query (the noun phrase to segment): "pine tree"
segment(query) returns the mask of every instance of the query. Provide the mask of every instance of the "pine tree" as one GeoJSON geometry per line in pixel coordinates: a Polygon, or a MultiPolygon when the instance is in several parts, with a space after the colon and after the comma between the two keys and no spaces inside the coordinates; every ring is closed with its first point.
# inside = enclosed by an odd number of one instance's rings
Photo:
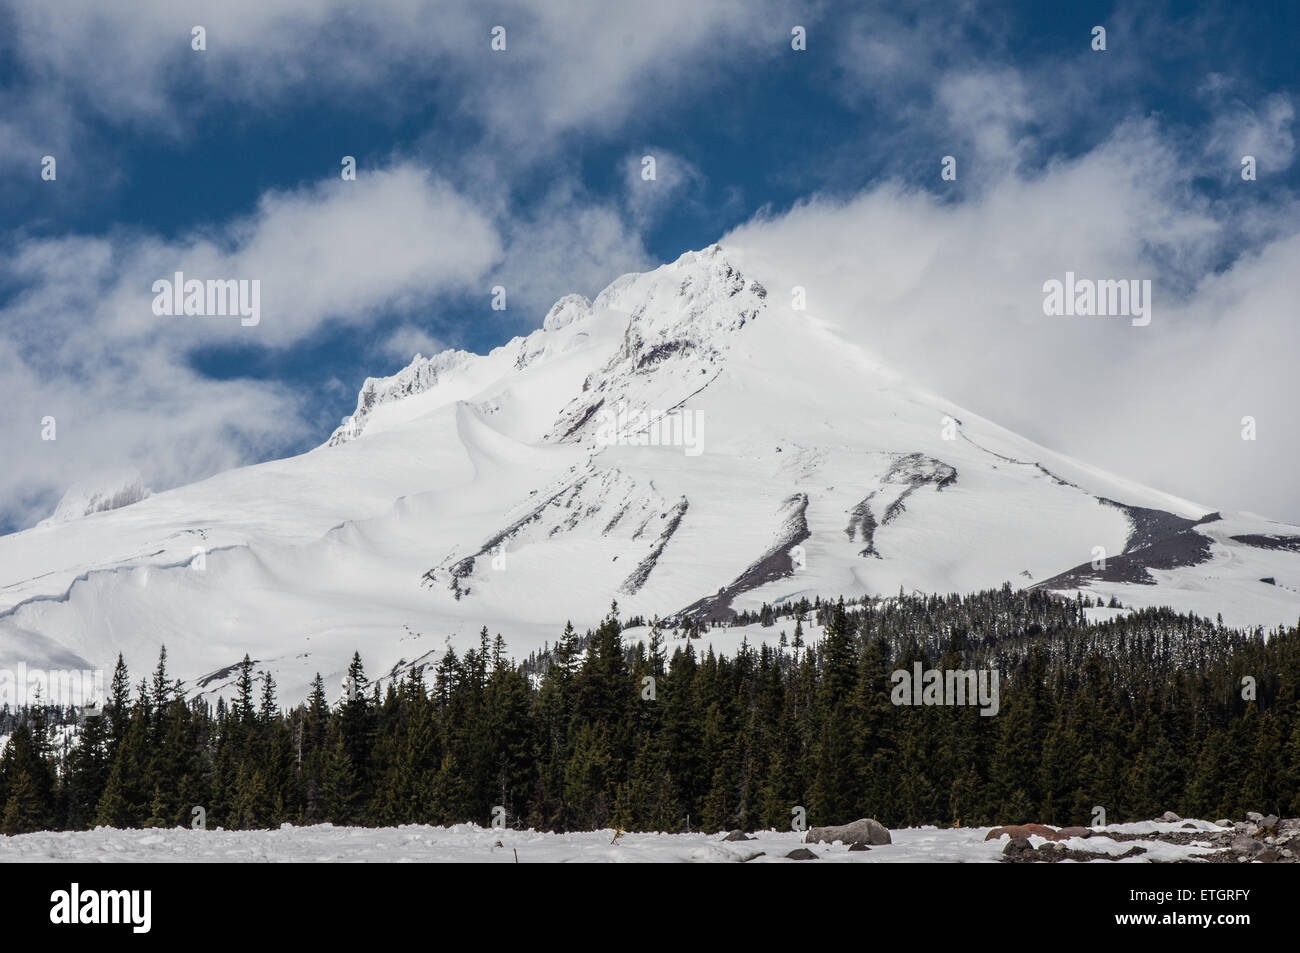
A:
{"type": "Polygon", "coordinates": [[[608,733],[604,726],[584,722],[578,729],[571,758],[565,772],[565,797],[577,829],[598,829],[608,826],[612,818],[617,789],[617,779],[613,772],[613,757],[610,746],[608,733]]]}
{"type": "Polygon", "coordinates": [[[862,774],[860,727],[855,717],[857,711],[851,702],[857,680],[858,669],[852,629],[842,602],[834,608],[822,648],[823,665],[814,708],[810,713],[815,740],[814,760],[815,770],[809,806],[814,815],[828,823],[845,823],[852,820],[858,799],[856,785],[862,774]]]}
{"type": "Polygon", "coordinates": [[[327,736],[327,747],[328,755],[324,765],[321,789],[322,806],[326,819],[337,825],[350,825],[359,823],[361,819],[360,812],[363,799],[352,759],[338,721],[331,721],[327,736]]]}
{"type": "Polygon", "coordinates": [[[236,695],[231,712],[231,717],[242,730],[252,725],[254,719],[253,696],[253,663],[247,653],[239,666],[239,674],[236,681],[236,695]]]}
{"type": "Polygon", "coordinates": [[[982,784],[973,761],[965,773],[954,782],[950,797],[950,808],[954,826],[962,827],[982,826],[985,822],[985,816],[982,800],[982,784]]]}
{"type": "Polygon", "coordinates": [[[117,760],[114,764],[103,793],[97,805],[95,821],[96,825],[122,829],[134,826],[132,811],[126,795],[126,787],[123,777],[122,760],[117,760]]]}
{"type": "Polygon", "coordinates": [[[67,823],[71,829],[83,829],[93,824],[98,803],[108,779],[109,767],[107,748],[108,733],[105,715],[84,718],[76,743],[67,760],[66,786],[67,794],[67,823]]]}
{"type": "Polygon", "coordinates": [[[172,695],[172,686],[167,677],[166,666],[167,651],[164,644],[160,649],[159,658],[152,681],[150,698],[154,712],[160,715],[165,712],[172,695]]]}
{"type": "Polygon", "coordinates": [[[107,741],[107,755],[109,759],[114,758],[118,748],[125,736],[130,716],[130,689],[128,672],[123,656],[119,653],[111,683],[110,696],[105,713],[109,721],[109,729],[107,741]]]}
{"type": "Polygon", "coordinates": [[[274,682],[269,672],[263,672],[263,689],[258,714],[259,723],[266,729],[279,717],[279,709],[276,699],[276,694],[274,682]]]}
{"type": "Polygon", "coordinates": [[[36,784],[27,770],[21,770],[8,788],[8,795],[0,822],[0,833],[11,835],[28,833],[44,829],[48,826],[48,812],[39,795],[36,784]]]}
{"type": "Polygon", "coordinates": [[[144,823],[145,827],[161,828],[171,826],[170,812],[162,794],[161,785],[155,785],[150,816],[144,823]]]}

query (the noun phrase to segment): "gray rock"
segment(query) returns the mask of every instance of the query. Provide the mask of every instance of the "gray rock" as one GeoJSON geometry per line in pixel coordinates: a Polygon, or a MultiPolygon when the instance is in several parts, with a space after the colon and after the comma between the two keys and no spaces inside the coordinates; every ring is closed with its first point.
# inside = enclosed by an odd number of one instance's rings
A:
{"type": "Polygon", "coordinates": [[[1263,815],[1257,812],[1247,812],[1246,816],[1247,820],[1251,821],[1257,824],[1263,820],[1263,815]]]}
{"type": "Polygon", "coordinates": [[[1279,825],[1279,816],[1270,814],[1266,816],[1259,822],[1261,827],[1268,828],[1275,828],[1279,825]]]}
{"type": "Polygon", "coordinates": [[[1214,822],[1216,826],[1220,827],[1229,828],[1233,826],[1233,822],[1229,819],[1223,818],[1214,822]]]}
{"type": "Polygon", "coordinates": [[[1265,847],[1260,841],[1244,836],[1238,836],[1231,841],[1230,848],[1234,853],[1245,853],[1252,854],[1261,850],[1265,847]]]}
{"type": "Polygon", "coordinates": [[[726,842],[747,841],[753,840],[756,838],[751,837],[744,832],[739,830],[733,830],[726,835],[722,840],[726,842]]]}
{"type": "Polygon", "coordinates": [[[871,847],[864,843],[860,842],[855,842],[849,846],[848,850],[851,852],[870,851],[871,847]]]}
{"type": "Polygon", "coordinates": [[[1009,840],[1003,851],[1004,855],[1018,855],[1028,851],[1033,851],[1034,849],[1028,838],[1022,837],[1017,837],[1009,840]]]}
{"type": "Polygon", "coordinates": [[[1178,815],[1171,811],[1167,811],[1157,819],[1163,822],[1177,822],[1183,819],[1178,815]]]}
{"type": "Polygon", "coordinates": [[[797,848],[785,855],[787,859],[798,860],[814,860],[818,859],[818,855],[806,848],[797,848]]]}
{"type": "Polygon", "coordinates": [[[1253,856],[1253,860],[1260,862],[1269,863],[1275,862],[1279,860],[1281,855],[1275,850],[1269,848],[1261,851],[1253,856]]]}
{"type": "Polygon", "coordinates": [[[871,845],[880,845],[892,843],[889,831],[875,819],[860,819],[849,824],[840,826],[816,827],[809,830],[805,838],[805,843],[832,843],[839,841],[847,844],[864,843],[871,845]]]}

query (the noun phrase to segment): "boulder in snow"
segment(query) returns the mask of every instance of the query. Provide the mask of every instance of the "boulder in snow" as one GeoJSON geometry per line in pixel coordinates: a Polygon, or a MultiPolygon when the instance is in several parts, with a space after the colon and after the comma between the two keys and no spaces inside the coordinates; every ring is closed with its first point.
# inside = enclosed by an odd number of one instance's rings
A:
{"type": "Polygon", "coordinates": [[[863,818],[846,825],[836,826],[816,827],[809,830],[805,838],[806,843],[832,843],[839,841],[846,844],[861,843],[872,845],[888,844],[892,842],[889,830],[876,820],[863,818]]]}

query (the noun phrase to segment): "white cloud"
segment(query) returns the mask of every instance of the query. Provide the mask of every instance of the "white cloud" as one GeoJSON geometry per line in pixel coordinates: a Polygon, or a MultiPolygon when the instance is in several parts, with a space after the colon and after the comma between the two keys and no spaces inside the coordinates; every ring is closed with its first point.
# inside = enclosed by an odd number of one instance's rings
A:
{"type": "Polygon", "coordinates": [[[622,272],[646,270],[656,264],[646,252],[639,234],[630,226],[617,208],[584,195],[571,181],[557,184],[527,217],[512,219],[506,227],[507,252],[502,265],[493,275],[493,284],[500,283],[508,289],[510,314],[531,329],[539,326],[548,308],[563,295],[576,292],[592,297],[622,272]]]}
{"type": "Polygon", "coordinates": [[[945,75],[937,85],[938,99],[950,128],[958,135],[954,150],[970,146],[981,162],[1011,168],[1018,164],[1031,141],[1025,127],[1036,117],[1024,81],[1015,70],[982,68],[977,70],[945,75]]]}
{"type": "MultiPolygon", "coordinates": [[[[21,526],[45,517],[67,486],[103,470],[133,463],[157,489],[192,480],[255,459],[304,436],[297,399],[283,387],[271,382],[211,380],[183,365],[174,353],[146,342],[107,357],[101,354],[93,319],[74,332],[86,339],[86,350],[56,336],[65,332],[50,327],[44,352],[32,354],[35,335],[29,335],[26,355],[11,349],[6,339],[0,365],[0,386],[6,395],[6,413],[0,423],[0,438],[12,453],[0,474],[0,521],[21,526]],[[56,440],[42,440],[46,418],[54,418],[56,440]]],[[[15,314],[7,308],[1,319],[8,323],[15,314]]]]}
{"type": "Polygon", "coordinates": [[[385,169],[360,169],[356,181],[331,180],[291,192],[266,193],[252,215],[169,242],[150,239],[117,242],[118,281],[105,292],[112,307],[104,326],[114,337],[158,336],[172,339],[174,348],[189,348],[212,343],[288,346],[314,333],[327,321],[364,325],[380,310],[406,307],[440,293],[464,291],[500,258],[501,244],[493,224],[476,207],[443,182],[408,164],[385,169]],[[178,270],[188,278],[258,280],[261,284],[261,319],[258,325],[244,328],[236,318],[157,318],[152,310],[154,280],[171,278],[178,270]]]}
{"type": "Polygon", "coordinates": [[[380,354],[405,366],[418,354],[428,357],[447,349],[447,345],[433,335],[426,329],[408,323],[400,326],[390,333],[379,343],[378,350],[380,354]]]}
{"type": "Polygon", "coordinates": [[[547,3],[507,0],[488,9],[474,0],[375,0],[361,5],[342,0],[226,0],[180,4],[167,0],[139,0],[107,9],[97,0],[67,0],[56,5],[29,3],[14,7],[14,57],[34,83],[115,121],[146,125],[178,137],[209,105],[234,102],[251,109],[268,109],[292,98],[327,96],[336,100],[385,92],[381,107],[399,115],[407,103],[423,105],[423,97],[402,97],[400,90],[410,87],[441,97],[444,106],[485,125],[493,139],[530,151],[548,151],[567,130],[598,124],[607,133],[628,117],[694,92],[697,79],[715,69],[719,57],[777,55],[788,41],[788,26],[774,26],[774,0],[661,0],[653,5],[551,0],[547,3]],[[497,53],[490,50],[491,28],[506,26],[507,50],[497,53]],[[205,27],[207,50],[191,50],[191,28],[205,27]]]}
{"type": "Polygon", "coordinates": [[[217,254],[211,267],[219,275],[262,277],[264,334],[274,343],[290,343],[312,332],[320,322],[331,319],[358,322],[374,310],[425,299],[441,291],[465,289],[499,258],[502,249],[495,228],[481,212],[444,183],[409,165],[388,170],[359,172],[356,182],[334,180],[297,193],[274,193],[263,198],[254,217],[229,228],[239,244],[233,253],[217,254]]]}
{"type": "Polygon", "coordinates": [[[1010,173],[965,203],[953,204],[890,183],[873,187],[846,202],[813,198],[782,215],[753,220],[721,239],[771,280],[770,289],[806,286],[809,314],[832,321],[901,370],[960,404],[1056,449],[1212,506],[1245,509],[1300,522],[1294,477],[1300,458],[1294,435],[1300,431],[1300,339],[1294,334],[1294,275],[1300,273],[1296,207],[1288,209],[1289,228],[1218,275],[1211,266],[1221,254],[1240,255],[1233,243],[1252,226],[1221,222],[1183,187],[1175,152],[1148,123],[1124,126],[1100,149],[1027,178],[1010,173]],[[1154,317],[1149,327],[1137,328],[1124,319],[1044,317],[1042,283],[1069,270],[1081,277],[1153,279],[1154,317]],[[1240,440],[1240,418],[1247,414],[1261,421],[1258,441],[1240,440]]]}
{"type": "Polygon", "coordinates": [[[0,498],[8,502],[4,522],[33,522],[61,489],[82,476],[130,462],[156,487],[172,485],[262,457],[308,435],[312,411],[284,386],[263,380],[212,380],[191,368],[190,355],[213,343],[285,348],[315,334],[328,322],[366,324],[382,313],[461,291],[497,263],[502,245],[491,222],[446,185],[414,167],[401,165],[384,170],[363,170],[355,182],[334,181],[264,196],[253,215],[171,241],[125,229],[102,235],[19,241],[2,277],[22,288],[0,312],[0,388],[11,397],[0,427],[0,440],[19,450],[0,474],[0,498]],[[259,279],[263,288],[261,323],[244,328],[237,317],[162,317],[153,314],[152,282],[180,270],[189,278],[259,279]],[[55,416],[58,440],[41,441],[41,419],[55,416]]]}

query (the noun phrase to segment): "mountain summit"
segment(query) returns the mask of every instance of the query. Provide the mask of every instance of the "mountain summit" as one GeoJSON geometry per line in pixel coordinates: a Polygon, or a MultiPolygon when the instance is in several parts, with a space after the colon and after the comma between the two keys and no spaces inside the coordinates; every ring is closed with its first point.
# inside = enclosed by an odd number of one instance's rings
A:
{"type": "Polygon", "coordinates": [[[380,673],[436,658],[449,642],[475,637],[481,625],[504,634],[516,654],[552,642],[567,620],[593,624],[616,598],[624,613],[727,620],[737,611],[800,596],[970,591],[1009,584],[1117,598],[1129,607],[1168,605],[1241,625],[1292,624],[1300,613],[1300,529],[1244,514],[1220,513],[1109,474],[1044,448],[913,385],[745,271],[744,256],[714,245],[647,273],[621,276],[593,300],[569,295],[553,306],[539,329],[480,356],[456,350],[416,359],[396,375],[366,380],[354,411],[322,446],[300,456],[230,471],[202,482],[0,538],[0,665],[108,668],[120,650],[135,669],[149,666],[165,642],[172,666],[203,688],[219,687],[245,652],[275,674],[287,698],[303,691],[315,671],[337,679],[356,649],[380,673]]]}

